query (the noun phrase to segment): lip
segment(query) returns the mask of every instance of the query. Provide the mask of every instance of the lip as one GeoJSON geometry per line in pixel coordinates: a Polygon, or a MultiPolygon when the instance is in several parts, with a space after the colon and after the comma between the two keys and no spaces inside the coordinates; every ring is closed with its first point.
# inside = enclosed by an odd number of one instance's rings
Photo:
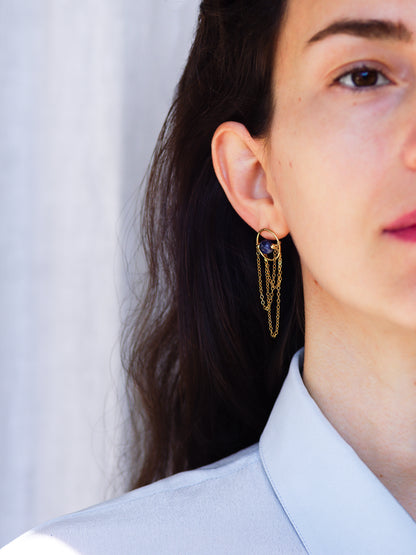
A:
{"type": "Polygon", "coordinates": [[[399,229],[386,231],[386,233],[390,236],[403,241],[412,242],[416,242],[416,224],[415,226],[411,226],[406,228],[399,229]]]}
{"type": "Polygon", "coordinates": [[[384,231],[389,232],[395,232],[410,228],[416,226],[416,210],[414,210],[401,216],[386,227],[384,231]]]}
{"type": "Polygon", "coordinates": [[[410,212],[403,215],[394,221],[385,228],[384,232],[397,239],[404,241],[412,242],[416,242],[416,209],[410,212]]]}

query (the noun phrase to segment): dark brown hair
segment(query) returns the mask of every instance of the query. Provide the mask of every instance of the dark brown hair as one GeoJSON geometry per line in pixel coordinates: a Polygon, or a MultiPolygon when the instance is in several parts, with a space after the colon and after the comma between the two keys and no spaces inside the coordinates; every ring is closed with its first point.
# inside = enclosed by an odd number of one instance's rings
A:
{"type": "Polygon", "coordinates": [[[147,290],[124,331],[123,348],[132,421],[131,472],[130,487],[140,486],[173,473],[207,464],[258,441],[260,435],[285,377],[291,356],[303,343],[303,301],[299,258],[290,236],[282,240],[283,277],[280,333],[275,341],[269,337],[266,314],[260,306],[256,271],[255,234],[232,209],[214,173],[210,148],[212,136],[220,123],[231,120],[243,123],[253,136],[266,136],[273,111],[272,71],[278,33],[285,10],[285,0],[210,0],[202,2],[194,42],[154,153],[143,211],[143,239],[149,270],[147,290]]]}

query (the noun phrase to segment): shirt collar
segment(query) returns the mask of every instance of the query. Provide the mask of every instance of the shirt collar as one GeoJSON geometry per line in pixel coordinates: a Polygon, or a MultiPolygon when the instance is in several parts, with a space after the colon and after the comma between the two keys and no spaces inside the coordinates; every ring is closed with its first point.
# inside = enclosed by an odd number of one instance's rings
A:
{"type": "Polygon", "coordinates": [[[278,498],[309,554],[396,553],[403,555],[416,554],[416,523],[339,434],[322,413],[304,386],[300,373],[303,357],[303,349],[293,357],[288,374],[260,440],[260,453],[265,471],[278,498]]]}

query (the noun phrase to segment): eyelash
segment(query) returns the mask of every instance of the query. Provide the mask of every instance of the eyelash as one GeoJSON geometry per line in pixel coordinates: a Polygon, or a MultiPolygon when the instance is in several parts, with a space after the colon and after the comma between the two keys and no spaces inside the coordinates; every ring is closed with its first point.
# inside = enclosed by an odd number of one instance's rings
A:
{"type": "Polygon", "coordinates": [[[361,65],[351,69],[335,79],[333,83],[335,85],[339,85],[345,88],[358,92],[383,87],[393,83],[381,70],[370,66],[365,65],[361,65]],[[359,86],[355,84],[352,80],[352,75],[361,73],[376,73],[376,83],[372,85],[365,85],[359,86]],[[342,80],[348,78],[351,84],[347,84],[342,82],[342,80]],[[381,83],[377,83],[381,79],[384,81],[381,83]]]}

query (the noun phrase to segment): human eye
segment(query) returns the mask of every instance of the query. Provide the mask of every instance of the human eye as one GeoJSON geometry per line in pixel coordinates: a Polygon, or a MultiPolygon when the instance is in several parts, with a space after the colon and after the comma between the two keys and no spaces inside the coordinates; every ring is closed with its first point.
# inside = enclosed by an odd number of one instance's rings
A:
{"type": "Polygon", "coordinates": [[[391,84],[391,80],[387,78],[381,70],[364,65],[362,66],[356,67],[343,74],[335,79],[334,83],[350,89],[370,89],[385,86],[391,84]]]}

